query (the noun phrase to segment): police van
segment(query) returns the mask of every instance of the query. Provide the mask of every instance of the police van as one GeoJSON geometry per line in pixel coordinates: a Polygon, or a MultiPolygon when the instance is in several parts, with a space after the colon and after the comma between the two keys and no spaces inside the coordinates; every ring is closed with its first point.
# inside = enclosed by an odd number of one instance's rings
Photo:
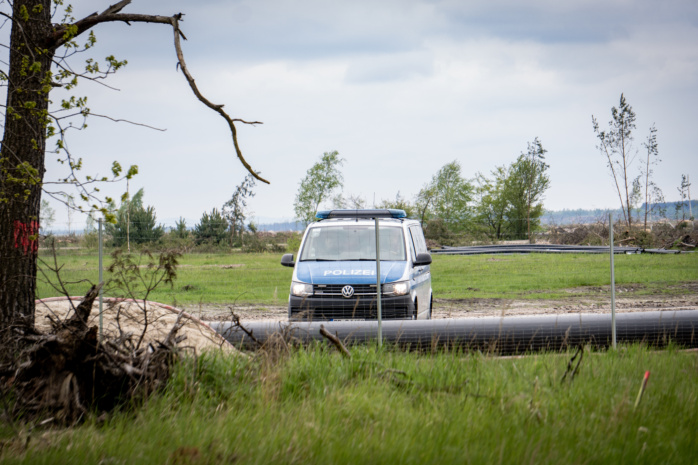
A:
{"type": "Polygon", "coordinates": [[[404,210],[341,210],[319,211],[315,217],[319,220],[307,226],[296,261],[291,253],[284,255],[281,260],[282,265],[294,268],[290,292],[288,310],[289,320],[369,320],[378,318],[377,269],[380,268],[381,319],[431,319],[433,301],[430,270],[431,259],[420,223],[408,218],[404,210]],[[378,227],[380,266],[376,267],[376,223],[378,227]]]}

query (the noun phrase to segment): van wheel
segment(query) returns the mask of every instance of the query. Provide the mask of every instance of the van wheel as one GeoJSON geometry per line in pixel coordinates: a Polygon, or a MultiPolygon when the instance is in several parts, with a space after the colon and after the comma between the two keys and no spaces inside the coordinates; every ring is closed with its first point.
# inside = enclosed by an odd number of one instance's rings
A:
{"type": "Polygon", "coordinates": [[[429,309],[428,310],[426,319],[429,320],[433,319],[432,318],[433,302],[433,295],[430,299],[429,309]]]}
{"type": "Polygon", "coordinates": [[[417,320],[418,318],[418,302],[416,299],[414,302],[414,308],[412,318],[412,320],[417,320]]]}

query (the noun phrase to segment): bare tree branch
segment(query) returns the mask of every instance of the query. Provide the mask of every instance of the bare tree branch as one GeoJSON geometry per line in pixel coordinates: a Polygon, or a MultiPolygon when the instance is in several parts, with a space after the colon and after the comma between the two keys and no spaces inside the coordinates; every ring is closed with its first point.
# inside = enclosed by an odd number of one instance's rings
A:
{"type": "MultiPolygon", "coordinates": [[[[227,122],[231,131],[234,145],[238,158],[245,168],[257,179],[269,185],[269,181],[259,176],[247,162],[243,156],[237,140],[237,133],[234,121],[223,109],[223,105],[218,105],[212,103],[202,95],[196,86],[195,81],[187,69],[181,47],[180,40],[179,18],[176,15],[172,17],[172,25],[174,29],[174,37],[175,47],[181,69],[191,88],[194,93],[201,102],[221,115],[227,122]]],[[[257,122],[248,124],[262,124],[257,122]]],[[[244,122],[242,119],[236,121],[244,122]]]]}
{"type": "Polygon", "coordinates": [[[123,9],[126,6],[131,3],[131,0],[122,0],[116,4],[109,6],[106,10],[101,13],[104,15],[109,14],[113,14],[117,13],[123,9]]]}
{"type": "Polygon", "coordinates": [[[237,130],[234,123],[238,122],[246,124],[263,124],[259,122],[250,122],[240,119],[233,119],[224,111],[222,104],[214,104],[201,94],[195,82],[186,65],[181,46],[180,37],[186,39],[179,26],[179,21],[184,14],[180,13],[170,16],[118,13],[132,1],[124,0],[108,8],[100,14],[94,13],[72,24],[57,29],[50,36],[48,45],[53,48],[57,48],[76,36],[81,34],[98,24],[108,22],[124,22],[128,24],[135,22],[171,24],[174,34],[174,43],[178,60],[178,64],[196,97],[205,105],[220,114],[226,121],[230,129],[237,157],[246,169],[257,179],[268,185],[269,181],[261,177],[249,164],[244,157],[239,146],[237,138],[237,130]],[[77,31],[74,35],[68,34],[69,28],[77,27],[77,31]]]}
{"type": "MultiPolygon", "coordinates": [[[[90,116],[107,119],[117,123],[122,122],[137,126],[145,127],[149,129],[164,132],[168,130],[165,128],[158,128],[144,123],[140,123],[125,119],[121,119],[115,118],[105,115],[98,114],[96,113],[90,112],[89,115],[90,116]]],[[[76,116],[81,113],[77,113],[75,114],[68,115],[55,119],[61,119],[70,118],[76,116]]]]}

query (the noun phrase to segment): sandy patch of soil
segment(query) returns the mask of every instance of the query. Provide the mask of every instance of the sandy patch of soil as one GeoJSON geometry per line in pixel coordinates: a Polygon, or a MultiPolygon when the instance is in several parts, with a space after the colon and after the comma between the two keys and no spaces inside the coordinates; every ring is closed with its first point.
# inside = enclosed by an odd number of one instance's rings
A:
{"type": "MultiPolygon", "coordinates": [[[[137,303],[115,299],[105,299],[103,306],[103,331],[106,336],[116,337],[123,333],[131,333],[135,343],[143,336],[141,347],[145,347],[149,343],[164,341],[174,325],[181,310],[155,302],[137,303]]],[[[199,355],[203,350],[219,349],[229,352],[237,350],[206,324],[194,316],[184,312],[182,319],[185,323],[178,333],[187,337],[178,345],[183,348],[193,348],[199,355]]],[[[73,313],[73,306],[77,306],[83,298],[77,297],[68,298],[62,297],[36,300],[35,326],[39,331],[46,332],[51,330],[49,316],[54,319],[65,319],[73,313]]],[[[99,326],[99,301],[95,301],[87,326],[99,326]]]]}
{"type": "MultiPolygon", "coordinates": [[[[434,318],[486,317],[493,316],[508,316],[550,314],[585,313],[611,313],[610,299],[585,299],[547,300],[519,300],[497,299],[469,299],[465,301],[436,301],[434,318]]],[[[647,298],[616,298],[616,311],[620,313],[665,310],[698,310],[698,296],[662,297],[651,296],[647,298]]]]}

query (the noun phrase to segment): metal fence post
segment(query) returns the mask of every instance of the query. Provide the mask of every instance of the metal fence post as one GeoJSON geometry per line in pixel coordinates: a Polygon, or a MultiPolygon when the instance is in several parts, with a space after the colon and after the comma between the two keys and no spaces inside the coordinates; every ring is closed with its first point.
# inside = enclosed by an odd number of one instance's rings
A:
{"type": "MultiPolygon", "coordinates": [[[[102,218],[98,218],[98,243],[99,265],[99,282],[102,283],[103,281],[103,222],[102,218]]],[[[102,342],[103,338],[103,292],[101,287],[99,293],[99,341],[102,342]]]]}
{"type": "Polygon", "coordinates": [[[382,347],[382,309],[381,286],[380,258],[379,233],[379,219],[374,217],[375,225],[376,258],[377,291],[377,308],[378,330],[378,343],[379,347],[382,347]]]}
{"type": "Polygon", "coordinates": [[[610,246],[610,263],[611,285],[611,302],[612,324],[612,345],[613,349],[616,349],[616,332],[615,297],[615,285],[614,262],[614,247],[613,224],[613,216],[611,212],[609,212],[609,224],[610,246]]]}

